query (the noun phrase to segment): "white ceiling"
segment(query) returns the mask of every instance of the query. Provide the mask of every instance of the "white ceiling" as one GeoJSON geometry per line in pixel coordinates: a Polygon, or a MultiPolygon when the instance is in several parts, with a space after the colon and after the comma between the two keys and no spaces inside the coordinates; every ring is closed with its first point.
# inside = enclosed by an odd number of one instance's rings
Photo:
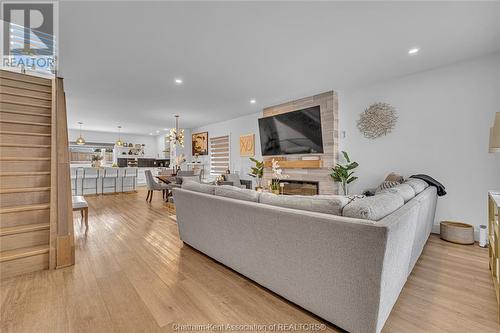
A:
{"type": "Polygon", "coordinates": [[[343,90],[441,66],[466,59],[500,51],[500,2],[494,2],[296,2],[124,2],[71,2],[60,2],[60,70],[65,79],[69,127],[78,128],[77,122],[82,121],[86,130],[116,131],[116,126],[122,125],[125,133],[145,134],[174,125],[173,114],[180,113],[182,127],[191,128],[256,112],[267,106],[329,90],[343,90]],[[414,46],[422,50],[412,57],[406,52],[414,46]],[[185,81],[180,87],[173,82],[178,76],[185,81]],[[248,103],[251,98],[257,99],[256,105],[248,103]]]}

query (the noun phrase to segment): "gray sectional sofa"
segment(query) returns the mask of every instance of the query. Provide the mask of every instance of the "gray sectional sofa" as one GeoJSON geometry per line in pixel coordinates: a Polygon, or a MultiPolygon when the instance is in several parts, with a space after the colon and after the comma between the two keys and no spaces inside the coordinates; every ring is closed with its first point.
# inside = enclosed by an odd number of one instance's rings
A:
{"type": "Polygon", "coordinates": [[[400,197],[397,190],[383,192],[373,197],[356,200],[350,203],[343,197],[332,197],[326,207],[329,197],[316,198],[322,202],[281,198],[248,190],[234,190],[227,187],[217,187],[201,184],[185,183],[182,189],[174,189],[174,194],[180,238],[189,245],[294,303],[349,332],[380,332],[427,240],[433,224],[437,198],[436,188],[417,185],[414,190],[413,198],[400,197]],[[296,200],[298,206],[286,200],[296,200]],[[344,216],[340,214],[355,216],[359,218],[344,216]]]}

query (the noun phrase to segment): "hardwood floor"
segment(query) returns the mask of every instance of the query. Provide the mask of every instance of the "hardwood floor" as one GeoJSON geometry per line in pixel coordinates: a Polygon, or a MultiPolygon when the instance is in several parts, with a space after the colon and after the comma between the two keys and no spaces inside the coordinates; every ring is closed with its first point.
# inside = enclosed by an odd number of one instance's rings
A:
{"type": "MultiPolygon", "coordinates": [[[[175,217],[169,217],[160,196],[155,196],[151,204],[145,203],[146,191],[132,194],[109,195],[87,198],[89,205],[89,230],[86,234],[79,214],[75,214],[76,250],[76,266],[53,271],[43,271],[1,281],[0,303],[1,307],[1,332],[174,332],[174,324],[225,324],[324,323],[328,332],[341,332],[338,329],[221,265],[179,241],[175,217]]],[[[487,250],[475,246],[461,246],[441,241],[437,236],[431,236],[422,256],[419,260],[385,326],[384,332],[499,332],[500,328],[496,321],[496,300],[488,267],[487,250]]]]}

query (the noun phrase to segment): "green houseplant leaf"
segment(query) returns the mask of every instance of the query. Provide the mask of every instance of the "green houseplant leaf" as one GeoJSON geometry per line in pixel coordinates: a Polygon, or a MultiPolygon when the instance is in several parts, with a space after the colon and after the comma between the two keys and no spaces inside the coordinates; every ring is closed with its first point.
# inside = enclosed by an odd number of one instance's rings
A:
{"type": "Polygon", "coordinates": [[[342,150],[342,154],[347,163],[344,165],[338,162],[335,167],[332,168],[332,172],[329,176],[336,182],[340,182],[345,196],[347,194],[347,185],[359,178],[353,175],[355,171],[352,171],[360,165],[356,162],[351,162],[348,153],[342,150]]]}

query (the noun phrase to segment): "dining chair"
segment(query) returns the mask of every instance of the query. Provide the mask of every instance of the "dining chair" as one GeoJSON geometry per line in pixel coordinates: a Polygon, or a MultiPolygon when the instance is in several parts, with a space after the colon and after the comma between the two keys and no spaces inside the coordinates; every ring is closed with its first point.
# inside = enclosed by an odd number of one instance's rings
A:
{"type": "Polygon", "coordinates": [[[165,200],[168,189],[167,184],[161,184],[154,180],[151,170],[145,170],[146,182],[148,190],[148,195],[147,193],[146,201],[150,203],[152,200],[153,195],[154,191],[162,191],[163,195],[163,200],[164,198],[165,200]]]}

